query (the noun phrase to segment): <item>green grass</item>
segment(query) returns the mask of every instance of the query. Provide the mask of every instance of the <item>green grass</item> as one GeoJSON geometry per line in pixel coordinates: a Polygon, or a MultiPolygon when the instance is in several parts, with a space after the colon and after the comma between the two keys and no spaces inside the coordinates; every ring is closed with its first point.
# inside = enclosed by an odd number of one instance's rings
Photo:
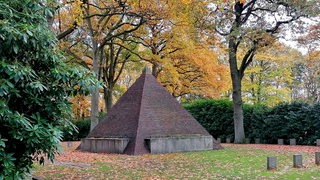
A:
{"type": "Polygon", "coordinates": [[[69,167],[64,165],[57,165],[47,164],[43,167],[36,164],[34,174],[45,179],[135,179],[150,179],[154,178],[161,179],[260,179],[301,179],[305,180],[312,179],[320,179],[320,166],[314,165],[314,155],[309,153],[302,153],[303,157],[304,168],[292,168],[292,155],[296,153],[271,150],[264,150],[245,147],[228,147],[223,150],[215,151],[196,152],[184,153],[177,153],[161,155],[153,155],[133,156],[119,155],[97,154],[97,159],[90,159],[88,163],[92,167],[86,168],[69,167]],[[266,160],[268,156],[277,156],[278,169],[273,171],[266,170],[266,160]]]}

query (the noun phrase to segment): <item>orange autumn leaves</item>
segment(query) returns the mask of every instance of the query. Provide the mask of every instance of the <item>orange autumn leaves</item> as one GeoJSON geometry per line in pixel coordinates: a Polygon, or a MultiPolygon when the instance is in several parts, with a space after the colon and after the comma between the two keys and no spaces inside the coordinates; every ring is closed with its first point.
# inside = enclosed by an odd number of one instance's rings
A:
{"type": "MultiPolygon", "coordinates": [[[[139,63],[147,63],[142,58],[161,64],[162,70],[160,74],[159,79],[167,88],[171,93],[177,97],[186,94],[195,94],[207,97],[219,97],[230,89],[229,71],[227,66],[218,63],[218,55],[204,42],[196,40],[199,33],[194,25],[196,18],[197,12],[205,11],[205,5],[195,0],[185,0],[171,1],[161,0],[157,1],[137,0],[129,0],[124,2],[127,8],[126,11],[146,15],[145,19],[149,23],[150,27],[163,28],[156,37],[149,28],[142,25],[138,30],[128,34],[128,39],[134,41],[144,40],[143,43],[152,45],[160,41],[159,49],[165,47],[163,51],[155,53],[147,52],[146,48],[132,49],[132,51],[142,57],[139,63]],[[141,39],[134,39],[136,35],[141,39]],[[161,42],[166,42],[163,46],[161,42]],[[176,53],[174,49],[179,49],[176,53]]],[[[128,30],[132,28],[129,24],[125,24],[116,30],[114,30],[116,24],[120,22],[117,13],[108,8],[118,7],[117,1],[108,2],[106,1],[100,1],[94,6],[90,6],[90,14],[86,13],[83,2],[79,0],[70,2],[64,0],[64,5],[60,12],[56,18],[57,24],[57,31],[60,32],[69,27],[75,20],[78,25],[78,29],[74,34],[59,42],[60,47],[66,52],[71,61],[83,64],[92,69],[92,48],[86,44],[90,43],[87,18],[91,20],[92,31],[95,35],[91,39],[97,41],[99,45],[104,41],[106,34],[111,35],[124,30],[128,30]],[[81,17],[81,21],[76,19],[81,17]]],[[[82,97],[76,97],[71,100],[75,103],[74,110],[77,117],[82,116],[82,112],[89,108],[87,100],[82,97]]],[[[125,49],[130,47],[118,39],[112,41],[124,46],[125,49]]],[[[129,64],[126,68],[130,70],[129,64]]],[[[107,52],[107,47],[103,50],[107,52]]],[[[137,46],[142,48],[142,45],[137,46]]],[[[119,84],[121,83],[121,78],[119,84]]]]}
{"type": "Polygon", "coordinates": [[[229,71],[227,65],[219,64],[217,60],[217,54],[208,48],[203,45],[195,45],[185,49],[171,55],[171,63],[164,72],[160,74],[160,81],[167,85],[166,88],[175,96],[180,96],[184,94],[194,94],[199,95],[210,98],[218,98],[224,95],[225,92],[230,89],[230,82],[229,71]],[[170,82],[165,81],[170,78],[170,82]]]}

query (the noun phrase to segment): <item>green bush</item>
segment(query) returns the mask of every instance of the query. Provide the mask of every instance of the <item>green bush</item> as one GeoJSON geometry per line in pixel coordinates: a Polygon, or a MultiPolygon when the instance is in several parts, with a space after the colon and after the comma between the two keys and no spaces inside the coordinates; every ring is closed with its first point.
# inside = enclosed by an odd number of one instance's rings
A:
{"type": "MultiPolygon", "coordinates": [[[[212,136],[216,138],[219,137],[223,139],[228,138],[233,139],[234,137],[233,109],[232,101],[228,100],[200,100],[189,103],[183,105],[199,122],[199,123],[203,125],[212,136]]],[[[245,131],[247,137],[254,138],[259,138],[261,135],[261,130],[259,127],[263,122],[263,117],[265,116],[264,112],[268,110],[268,108],[263,106],[258,106],[244,105],[244,115],[245,123],[244,121],[245,131]]]]}
{"type": "Polygon", "coordinates": [[[265,120],[268,115],[270,108],[263,105],[244,105],[244,125],[246,137],[253,141],[254,138],[258,138],[262,140],[260,141],[264,141],[264,139],[263,135],[265,130],[264,128],[265,124],[265,120]]]}
{"type": "Polygon", "coordinates": [[[63,132],[63,141],[78,141],[85,137],[89,134],[90,130],[90,123],[91,123],[90,119],[79,119],[81,120],[76,120],[70,121],[75,125],[76,129],[71,132],[68,131],[68,129],[64,129],[63,132]]]}
{"type": "Polygon", "coordinates": [[[271,110],[266,119],[264,129],[268,131],[264,133],[264,139],[268,140],[269,143],[276,143],[277,139],[279,138],[288,140],[292,138],[296,139],[298,144],[313,145],[316,139],[320,138],[319,133],[317,130],[320,127],[318,126],[320,119],[319,113],[318,111],[319,105],[310,105],[306,103],[300,102],[294,102],[290,104],[286,103],[282,103],[276,106],[271,110]]]}
{"type": "Polygon", "coordinates": [[[233,121],[232,117],[233,115],[232,104],[233,103],[228,100],[200,100],[189,103],[183,105],[194,117],[203,126],[204,126],[211,135],[216,138],[218,137],[223,138],[233,138],[233,121]]]}
{"type": "Polygon", "coordinates": [[[96,83],[93,75],[86,69],[78,67],[74,65],[69,65],[64,62],[64,58],[58,51],[56,47],[56,40],[55,36],[48,27],[46,16],[52,13],[49,9],[43,6],[47,2],[39,0],[8,0],[6,1],[0,1],[0,179],[22,179],[30,170],[34,161],[44,162],[45,158],[53,160],[56,153],[58,152],[59,144],[62,138],[62,127],[69,128],[73,125],[69,122],[71,111],[70,104],[67,97],[79,92],[88,93],[88,88],[93,88],[96,83]]]}
{"type": "MultiPolygon", "coordinates": [[[[260,138],[262,142],[269,143],[277,143],[277,139],[281,138],[287,140],[291,138],[295,138],[298,144],[313,145],[316,139],[320,139],[320,103],[313,105],[300,102],[294,102],[290,104],[286,103],[280,104],[272,108],[260,105],[244,105],[244,125],[246,136],[252,140],[255,138],[260,138]]],[[[216,138],[218,137],[223,139],[228,138],[234,139],[233,114],[232,102],[228,100],[200,100],[189,103],[183,105],[208,131],[212,136],[216,138]]]]}

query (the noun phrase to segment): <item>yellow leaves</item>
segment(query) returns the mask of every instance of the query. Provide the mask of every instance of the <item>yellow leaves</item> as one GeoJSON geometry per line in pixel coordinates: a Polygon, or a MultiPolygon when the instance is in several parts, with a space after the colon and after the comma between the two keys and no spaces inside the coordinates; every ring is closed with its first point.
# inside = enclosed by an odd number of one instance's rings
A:
{"type": "Polygon", "coordinates": [[[82,8],[83,4],[82,0],[74,0],[72,3],[65,1],[64,0],[62,4],[64,5],[60,10],[62,14],[64,14],[60,20],[63,22],[68,21],[69,21],[69,28],[75,22],[80,25],[81,23],[82,25],[84,15],[83,14],[82,8]]]}
{"type": "Polygon", "coordinates": [[[78,95],[76,96],[71,98],[70,101],[72,104],[72,108],[73,114],[74,114],[76,119],[80,119],[82,117],[88,117],[90,114],[90,103],[89,98],[82,95],[78,95]]]}
{"type": "Polygon", "coordinates": [[[293,79],[291,70],[296,59],[298,59],[298,55],[297,52],[289,48],[278,42],[276,42],[269,46],[260,49],[257,53],[254,60],[251,64],[247,69],[242,83],[243,87],[243,98],[246,103],[259,103],[272,106],[282,101],[290,101],[291,99],[290,95],[292,90],[288,87],[292,86],[293,79]]]}

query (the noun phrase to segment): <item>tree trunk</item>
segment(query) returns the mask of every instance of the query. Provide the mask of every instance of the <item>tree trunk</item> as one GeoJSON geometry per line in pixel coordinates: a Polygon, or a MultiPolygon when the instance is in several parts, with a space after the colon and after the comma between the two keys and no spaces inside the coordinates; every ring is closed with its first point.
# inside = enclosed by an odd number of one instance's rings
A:
{"type": "Polygon", "coordinates": [[[236,53],[237,51],[237,47],[234,38],[231,37],[229,40],[229,60],[230,70],[232,82],[233,93],[232,94],[233,104],[234,116],[233,114],[234,122],[234,130],[235,136],[234,143],[244,143],[245,135],[244,130],[243,119],[243,106],[241,92],[241,85],[242,75],[240,71],[238,70],[236,53]]]}
{"type": "MultiPolygon", "coordinates": [[[[91,123],[90,130],[91,132],[94,128],[99,122],[99,97],[100,99],[99,91],[99,87],[98,87],[92,92],[91,101],[91,106],[90,117],[91,123]]],[[[93,55],[93,70],[97,79],[99,79],[99,65],[98,52],[97,47],[93,55]]]]}
{"type": "Polygon", "coordinates": [[[99,90],[97,87],[97,90],[96,88],[92,94],[91,99],[91,106],[90,117],[91,123],[90,130],[91,132],[94,128],[99,122],[99,90]]]}
{"type": "Polygon", "coordinates": [[[235,136],[234,143],[244,143],[245,136],[244,129],[244,123],[243,118],[244,120],[243,113],[243,106],[241,94],[241,80],[239,80],[239,77],[234,77],[236,78],[232,78],[233,93],[232,96],[233,101],[234,119],[234,130],[235,136]]]}
{"type": "MultiPolygon", "coordinates": [[[[87,23],[89,28],[90,35],[92,40],[93,62],[93,71],[97,79],[99,80],[99,56],[99,47],[98,43],[95,39],[95,32],[92,25],[91,20],[90,18],[86,18],[87,23]]],[[[93,91],[91,97],[91,104],[90,117],[91,123],[90,130],[91,132],[98,123],[99,123],[99,100],[100,96],[99,91],[99,87],[96,87],[93,91]]],[[[84,8],[86,15],[90,15],[90,8],[89,1],[86,1],[84,8]]]]}
{"type": "Polygon", "coordinates": [[[106,112],[107,112],[112,108],[113,102],[113,86],[111,87],[104,87],[104,97],[106,112]]]}
{"type": "Polygon", "coordinates": [[[152,75],[157,78],[160,72],[161,71],[160,66],[158,63],[154,62],[152,65],[152,75]]]}

